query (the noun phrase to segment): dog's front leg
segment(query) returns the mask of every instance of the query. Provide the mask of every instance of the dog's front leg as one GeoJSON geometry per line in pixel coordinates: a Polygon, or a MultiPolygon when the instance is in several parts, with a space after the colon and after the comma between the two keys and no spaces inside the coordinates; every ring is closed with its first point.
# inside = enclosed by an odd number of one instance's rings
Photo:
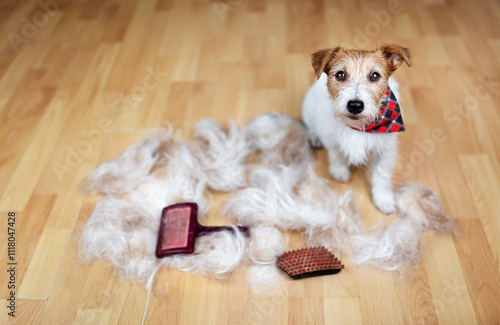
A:
{"type": "Polygon", "coordinates": [[[332,178],[339,182],[343,183],[348,182],[351,176],[347,160],[339,151],[335,146],[332,146],[327,149],[329,161],[329,171],[332,178]]]}
{"type": "Polygon", "coordinates": [[[397,156],[397,150],[389,150],[385,152],[378,152],[373,154],[371,166],[372,168],[371,173],[372,193],[372,197],[374,204],[378,209],[386,214],[390,214],[394,212],[395,208],[395,196],[392,187],[392,175],[397,156]]]}

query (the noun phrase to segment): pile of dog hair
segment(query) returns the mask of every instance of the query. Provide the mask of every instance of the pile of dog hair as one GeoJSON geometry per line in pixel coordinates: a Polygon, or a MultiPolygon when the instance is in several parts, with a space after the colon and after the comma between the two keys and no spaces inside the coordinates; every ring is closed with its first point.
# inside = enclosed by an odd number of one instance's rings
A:
{"type": "Polygon", "coordinates": [[[309,246],[324,246],[337,256],[353,265],[371,264],[386,270],[400,270],[417,262],[420,257],[420,244],[422,233],[427,229],[433,229],[440,233],[451,233],[453,223],[444,212],[434,192],[423,185],[416,183],[404,183],[396,189],[397,211],[393,222],[366,231],[349,192],[339,195],[328,186],[327,181],[316,174],[313,154],[308,144],[306,129],[301,122],[288,116],[271,113],[258,116],[248,124],[241,127],[232,122],[227,130],[214,120],[204,119],[196,125],[193,139],[186,141],[174,139],[170,130],[160,131],[131,146],[120,156],[101,165],[89,176],[89,189],[104,194],[79,235],[80,255],[83,260],[89,261],[96,257],[106,260],[114,266],[123,277],[144,281],[149,289],[158,269],[166,266],[213,276],[222,276],[230,273],[243,263],[251,264],[248,281],[255,286],[277,282],[281,276],[275,264],[277,257],[285,252],[288,243],[282,231],[296,231],[303,235],[309,246]],[[209,190],[231,192],[221,212],[227,215],[230,223],[251,227],[251,235],[249,239],[240,233],[220,232],[198,238],[195,253],[191,255],[176,255],[159,259],[154,256],[162,208],[169,205],[184,202],[195,202],[199,205],[201,218],[210,208],[209,190]]]}

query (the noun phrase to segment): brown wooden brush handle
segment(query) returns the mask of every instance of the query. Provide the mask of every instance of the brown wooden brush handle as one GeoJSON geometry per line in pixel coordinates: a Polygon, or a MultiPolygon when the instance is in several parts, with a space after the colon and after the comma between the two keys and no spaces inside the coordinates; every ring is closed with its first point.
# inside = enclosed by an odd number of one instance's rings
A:
{"type": "MultiPolygon", "coordinates": [[[[196,236],[199,237],[210,233],[227,230],[233,232],[234,232],[234,228],[233,227],[225,226],[221,226],[211,227],[203,226],[197,223],[196,228],[196,236]]],[[[237,226],[238,229],[248,237],[250,236],[249,228],[241,226],[237,226]]]]}

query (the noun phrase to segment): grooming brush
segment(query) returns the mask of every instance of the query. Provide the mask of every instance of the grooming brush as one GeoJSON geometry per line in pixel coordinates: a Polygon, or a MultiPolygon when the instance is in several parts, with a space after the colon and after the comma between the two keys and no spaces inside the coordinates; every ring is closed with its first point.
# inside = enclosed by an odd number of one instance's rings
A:
{"type": "Polygon", "coordinates": [[[341,271],[344,267],[339,260],[324,247],[316,247],[314,248],[308,248],[287,252],[280,256],[277,260],[277,265],[293,279],[297,280],[298,279],[323,275],[335,274],[341,271]]]}
{"type": "MultiPolygon", "coordinates": [[[[209,227],[203,226],[197,222],[198,206],[196,203],[182,203],[169,206],[163,209],[156,251],[156,256],[159,258],[170,255],[179,254],[190,254],[194,252],[196,238],[211,233],[226,230],[234,232],[234,228],[230,227],[209,227]]],[[[248,237],[250,231],[245,227],[238,226],[238,229],[248,237]]]]}

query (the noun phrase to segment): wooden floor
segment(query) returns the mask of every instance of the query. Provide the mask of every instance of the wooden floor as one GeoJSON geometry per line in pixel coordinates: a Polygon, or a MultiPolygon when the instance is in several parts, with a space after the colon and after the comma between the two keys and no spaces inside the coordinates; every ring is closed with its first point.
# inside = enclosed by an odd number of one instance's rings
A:
{"type": "MultiPolygon", "coordinates": [[[[500,108],[500,2],[492,0],[463,1],[455,0],[306,1],[302,0],[228,0],[224,2],[173,0],[50,0],[34,1],[4,0],[0,3],[0,198],[0,266],[0,323],[39,324],[368,324],[500,324],[500,108]],[[162,270],[150,295],[141,284],[126,282],[101,260],[85,266],[80,263],[75,239],[99,198],[85,191],[85,179],[93,169],[143,137],[149,129],[171,122],[178,137],[190,137],[195,121],[209,116],[225,123],[229,117],[243,123],[258,113],[274,111],[299,117],[301,100],[314,78],[309,56],[313,50],[337,44],[359,48],[373,48],[381,41],[391,41],[411,48],[415,66],[402,68],[394,74],[400,83],[407,131],[400,136],[400,162],[395,180],[415,179],[437,190],[448,213],[456,220],[458,234],[452,238],[426,234],[423,244],[424,257],[420,267],[398,283],[396,275],[367,268],[347,268],[336,276],[314,278],[287,283],[272,296],[252,294],[246,284],[244,268],[227,280],[217,280],[169,270],[162,270]],[[8,212],[15,212],[16,318],[9,317],[8,258],[8,212]]],[[[373,209],[364,172],[356,171],[348,185],[331,184],[340,191],[354,187],[364,219],[371,225],[388,218],[373,209]]],[[[225,196],[217,195],[208,221],[215,223],[223,219],[217,211],[225,196]]],[[[326,154],[318,151],[319,171],[325,174],[326,154]]]]}

